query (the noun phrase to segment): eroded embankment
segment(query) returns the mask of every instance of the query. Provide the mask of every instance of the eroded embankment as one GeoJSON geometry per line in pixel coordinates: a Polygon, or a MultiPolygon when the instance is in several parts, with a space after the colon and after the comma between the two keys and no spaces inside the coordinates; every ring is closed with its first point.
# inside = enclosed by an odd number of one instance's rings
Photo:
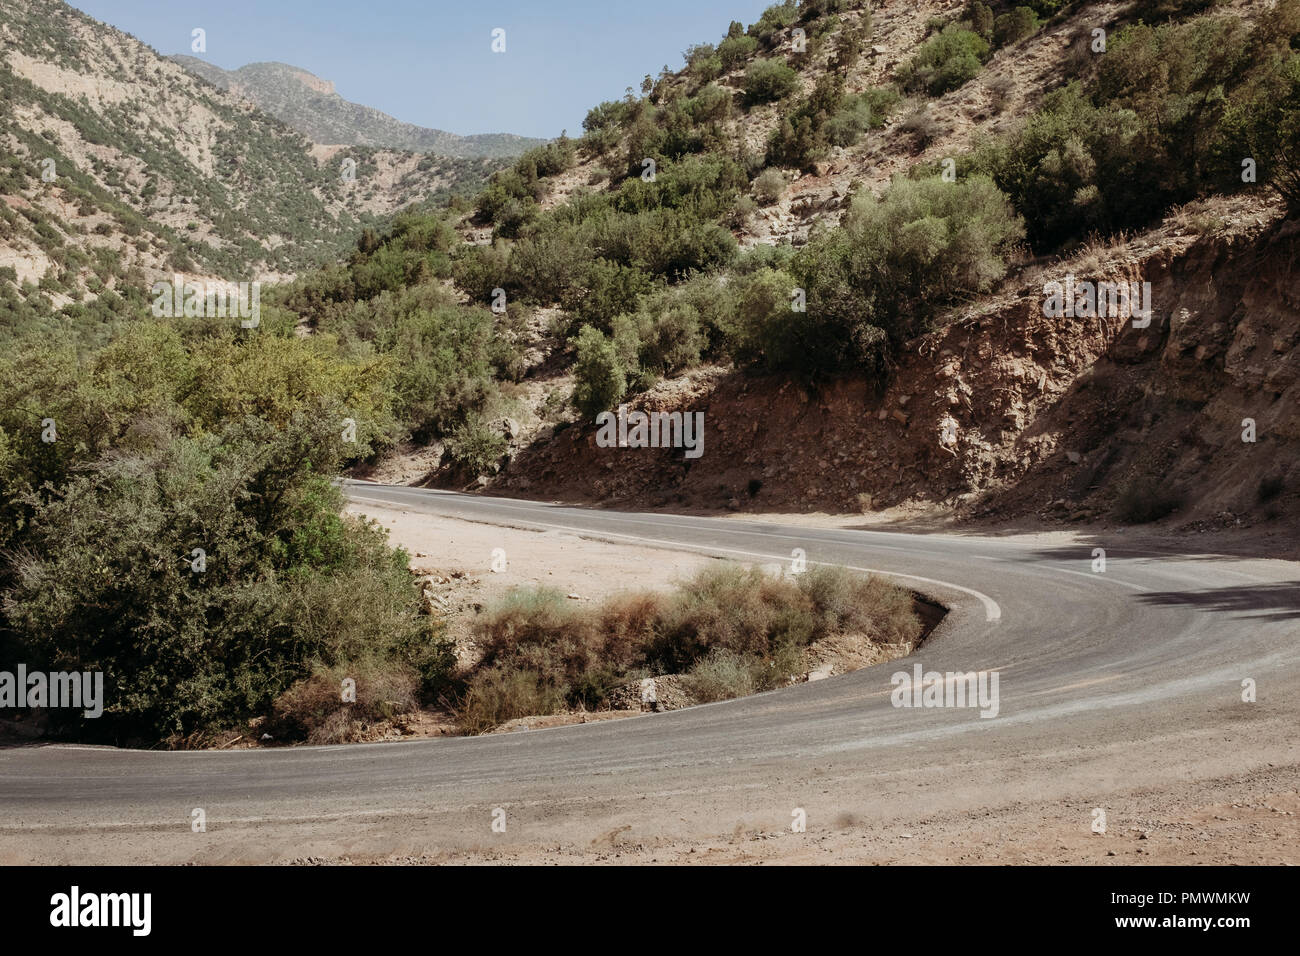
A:
{"type": "Polygon", "coordinates": [[[968,514],[1008,517],[1030,514],[1072,520],[1108,518],[1129,485],[1156,482],[1177,502],[1179,519],[1267,521],[1300,511],[1300,282],[1300,221],[1280,222],[1269,211],[1243,203],[1213,235],[1200,236],[1171,219],[1161,229],[1122,245],[1088,251],[1060,264],[1027,268],[996,297],[956,313],[946,327],[907,344],[890,383],[879,393],[863,378],[845,378],[814,393],[784,378],[709,368],[661,385],[633,401],[634,409],[705,413],[704,455],[688,460],[681,450],[597,447],[595,429],[576,425],[515,451],[506,470],[485,486],[490,493],[637,506],[772,511],[859,512],[915,501],[947,502],[968,514]],[[1140,329],[1126,316],[1044,316],[1044,284],[1071,276],[1078,281],[1150,284],[1151,321],[1140,329]],[[1254,423],[1253,441],[1242,441],[1246,419],[1254,423]]]}

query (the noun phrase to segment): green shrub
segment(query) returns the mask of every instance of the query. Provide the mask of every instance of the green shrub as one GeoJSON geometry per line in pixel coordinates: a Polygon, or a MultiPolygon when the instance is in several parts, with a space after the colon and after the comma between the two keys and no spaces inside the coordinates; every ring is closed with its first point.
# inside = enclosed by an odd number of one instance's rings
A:
{"type": "Polygon", "coordinates": [[[598,330],[584,325],[579,332],[576,345],[577,357],[574,369],[575,386],[572,400],[575,407],[584,417],[594,420],[596,415],[617,405],[627,391],[627,372],[610,340],[598,330]]]}
{"type": "Polygon", "coordinates": [[[755,105],[781,99],[798,89],[798,73],[787,65],[784,59],[759,59],[750,63],[745,72],[743,83],[743,88],[747,105],[755,105]]]}
{"type": "MultiPolygon", "coordinates": [[[[642,385],[648,385],[651,378],[679,373],[697,364],[708,343],[699,314],[690,303],[670,300],[615,320],[615,338],[630,343],[642,385]]],[[[624,366],[630,369],[634,363],[625,360],[624,366]]]]}
{"type": "Polygon", "coordinates": [[[778,201],[786,189],[786,183],[785,176],[777,169],[766,169],[755,180],[753,186],[755,195],[759,201],[766,205],[770,205],[778,201]]]}
{"type": "Polygon", "coordinates": [[[870,10],[864,9],[856,26],[842,26],[836,40],[835,51],[829,65],[833,71],[843,77],[849,73],[857,63],[866,44],[874,34],[870,10]]]}
{"type": "Polygon", "coordinates": [[[479,415],[475,414],[462,424],[455,427],[446,438],[446,447],[448,455],[453,464],[465,474],[479,475],[492,473],[509,446],[504,435],[488,426],[479,415]]]}
{"type": "Polygon", "coordinates": [[[1029,237],[1035,248],[1053,247],[1071,237],[1135,226],[1152,218],[1166,202],[1168,186],[1157,165],[1146,161],[1142,123],[1133,112],[1095,107],[1075,83],[1047,95],[1042,108],[1004,145],[989,147],[976,155],[971,167],[989,172],[1028,223],[1029,237]]]}
{"type": "Polygon", "coordinates": [[[887,119],[896,109],[901,102],[902,98],[897,89],[891,86],[869,88],[859,95],[859,100],[868,108],[870,115],[869,128],[876,129],[882,127],[887,119]]]}
{"type": "Polygon", "coordinates": [[[989,53],[989,45],[979,34],[950,23],[939,33],[926,40],[912,59],[900,67],[897,73],[901,86],[909,92],[925,92],[932,96],[938,96],[963,85],[978,74],[989,53]]]}
{"type": "Polygon", "coordinates": [[[110,738],[163,739],[228,727],[267,708],[288,686],[317,668],[364,660],[388,661],[399,669],[410,652],[433,641],[407,574],[405,554],[387,549],[382,531],[341,518],[342,494],[323,477],[336,467],[342,450],[332,414],[315,419],[295,418],[280,429],[249,419],[195,438],[174,437],[161,422],[145,424],[110,456],[87,463],[58,489],[26,497],[32,516],[3,606],[9,629],[33,659],[58,670],[103,671],[109,692],[104,716],[81,730],[110,738]],[[204,550],[204,570],[194,569],[196,547],[204,550]]]}
{"type": "Polygon", "coordinates": [[[823,128],[825,138],[829,144],[837,146],[852,146],[866,129],[879,129],[902,98],[891,87],[869,90],[858,96],[847,98],[842,107],[827,120],[823,128]]]}
{"type": "Polygon", "coordinates": [[[736,202],[731,212],[726,218],[727,224],[734,229],[745,229],[749,221],[759,210],[758,204],[753,197],[745,195],[737,198],[736,202]]]}
{"type": "Polygon", "coordinates": [[[1300,2],[1285,0],[1262,13],[1254,26],[1237,17],[1203,17],[1186,22],[1127,27],[1113,37],[1090,89],[1076,83],[1048,94],[1040,111],[1005,143],[984,147],[966,167],[989,172],[1029,223],[1029,236],[1036,248],[1051,248],[1089,233],[1141,228],[1175,205],[1214,189],[1240,190],[1242,160],[1255,157],[1262,182],[1275,173],[1282,185],[1299,161],[1291,148],[1297,127],[1296,45],[1300,40],[1300,2]]]}
{"type": "Polygon", "coordinates": [[[796,0],[784,0],[784,2],[770,6],[764,10],[757,22],[750,27],[749,34],[755,37],[761,42],[770,46],[774,43],[778,35],[797,20],[799,12],[796,0]]]}
{"type": "Polygon", "coordinates": [[[509,357],[502,352],[511,348],[497,332],[492,314],[488,310],[446,306],[424,309],[417,306],[397,311],[376,334],[376,343],[391,359],[394,367],[392,389],[395,412],[413,435],[422,440],[446,434],[464,421],[468,413],[481,409],[496,387],[494,378],[499,368],[510,366],[509,357]]]}
{"type": "Polygon", "coordinates": [[[746,36],[738,36],[725,38],[717,47],[717,53],[724,71],[729,73],[748,61],[754,56],[758,49],[759,43],[754,37],[746,36]]]}
{"type": "Polygon", "coordinates": [[[698,125],[724,122],[731,113],[732,95],[730,91],[710,82],[694,95],[683,102],[682,107],[689,116],[692,123],[698,125]]]}
{"type": "Polygon", "coordinates": [[[843,94],[843,78],[834,74],[826,74],[819,78],[811,93],[784,116],[781,123],[769,139],[767,157],[768,164],[808,168],[825,152],[830,143],[828,129],[833,124],[837,137],[848,135],[850,126],[857,122],[858,128],[852,131],[851,140],[870,123],[870,116],[864,101],[853,99],[846,100],[843,94]]]}
{"type": "Polygon", "coordinates": [[[853,367],[881,377],[889,368],[893,347],[925,328],[940,308],[956,299],[988,291],[1005,272],[1007,258],[1023,234],[1023,226],[1004,196],[986,177],[975,177],[953,184],[936,179],[895,181],[879,202],[868,194],[857,196],[840,229],[822,233],[796,254],[793,268],[798,285],[806,291],[807,313],[777,316],[775,303],[769,325],[743,329],[736,338],[750,345],[745,354],[770,366],[813,379],[853,367]]]}
{"type": "Polygon", "coordinates": [[[1226,113],[1222,140],[1213,150],[1221,168],[1230,171],[1223,178],[1228,180],[1232,188],[1238,188],[1239,172],[1242,160],[1247,157],[1255,160],[1258,179],[1279,195],[1292,217],[1300,213],[1300,53],[1293,56],[1267,78],[1242,94],[1226,113]]]}
{"type": "Polygon", "coordinates": [[[635,310],[639,297],[651,291],[654,285],[650,277],[638,269],[602,258],[589,262],[581,276],[559,295],[562,305],[574,318],[578,325],[589,325],[603,332],[609,333],[614,316],[635,310]]]}
{"type": "Polygon", "coordinates": [[[969,7],[968,15],[973,31],[987,41],[993,41],[994,15],[991,9],[987,4],[974,0],[969,7]]]}
{"type": "Polygon", "coordinates": [[[792,309],[794,291],[799,285],[799,280],[785,272],[770,268],[761,268],[735,281],[735,309],[726,329],[730,353],[738,362],[761,362],[773,368],[781,367],[784,357],[800,349],[800,338],[806,332],[804,315],[792,309]]]}
{"type": "Polygon", "coordinates": [[[994,41],[997,48],[1016,43],[1034,34],[1039,30],[1041,23],[1033,10],[1024,6],[1018,6],[996,18],[994,29],[994,41]]]}
{"type": "Polygon", "coordinates": [[[468,245],[459,250],[452,263],[452,273],[456,284],[477,303],[485,306],[492,301],[492,289],[502,287],[509,274],[509,252],[501,245],[468,245]]]}

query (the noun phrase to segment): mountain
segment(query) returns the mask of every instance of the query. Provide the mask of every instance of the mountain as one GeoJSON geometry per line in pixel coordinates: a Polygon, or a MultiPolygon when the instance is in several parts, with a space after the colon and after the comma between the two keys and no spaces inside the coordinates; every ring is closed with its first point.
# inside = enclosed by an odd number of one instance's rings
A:
{"type": "Polygon", "coordinates": [[[399,208],[440,203],[455,192],[472,193],[499,163],[488,158],[460,159],[369,147],[322,146],[243,100],[197,78],[135,38],[55,0],[7,0],[0,10],[0,291],[0,330],[47,319],[52,312],[78,315],[108,291],[104,312],[114,314],[115,297],[141,297],[155,279],[175,273],[231,279],[283,276],[339,259],[366,226],[380,226],[399,208]]]}
{"type": "Polygon", "coordinates": [[[171,59],[221,89],[231,92],[279,119],[317,143],[394,148],[461,158],[495,158],[516,156],[546,141],[503,133],[464,136],[402,122],[378,110],[342,99],[332,84],[298,67],[276,62],[252,63],[231,72],[189,55],[175,55],[171,59]]]}

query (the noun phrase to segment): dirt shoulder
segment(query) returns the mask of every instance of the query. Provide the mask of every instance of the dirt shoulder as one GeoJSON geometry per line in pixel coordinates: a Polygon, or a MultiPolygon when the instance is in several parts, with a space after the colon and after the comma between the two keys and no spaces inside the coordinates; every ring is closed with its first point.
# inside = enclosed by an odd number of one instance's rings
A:
{"type": "Polygon", "coordinates": [[[1189,783],[1167,790],[1134,790],[1108,802],[1111,823],[1104,834],[1092,833],[1088,825],[1089,811],[1082,803],[1074,809],[1075,822],[1063,823],[1060,803],[1019,805],[992,812],[949,813],[906,821],[872,821],[847,812],[827,821],[809,819],[806,833],[740,826],[729,836],[700,841],[662,841],[627,826],[585,846],[527,845],[420,855],[376,857],[361,855],[293,860],[295,864],[414,865],[447,864],[551,865],[582,862],[615,865],[673,864],[752,865],[772,864],[943,865],[1295,865],[1300,864],[1300,767],[1292,765],[1259,777],[1233,777],[1189,783]]]}
{"type": "Polygon", "coordinates": [[[668,589],[715,560],[700,554],[669,549],[606,543],[568,532],[527,530],[449,518],[375,504],[351,504],[347,507],[348,513],[370,517],[388,529],[391,543],[409,551],[413,573],[456,579],[480,603],[499,597],[516,587],[540,586],[560,589],[580,603],[598,602],[620,592],[668,589]]]}

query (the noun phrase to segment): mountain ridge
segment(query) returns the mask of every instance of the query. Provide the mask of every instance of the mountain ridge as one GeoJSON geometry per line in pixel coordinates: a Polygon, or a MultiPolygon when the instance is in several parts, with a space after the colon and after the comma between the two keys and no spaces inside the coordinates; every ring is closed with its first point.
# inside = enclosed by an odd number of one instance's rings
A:
{"type": "Polygon", "coordinates": [[[244,100],[208,84],[132,36],[56,0],[13,0],[0,8],[0,294],[0,331],[50,322],[50,316],[120,315],[121,299],[138,300],[156,279],[180,275],[273,281],[332,261],[350,249],[363,228],[381,226],[399,210],[436,205],[458,192],[473,192],[500,161],[486,158],[465,159],[391,149],[323,146],[244,100]]]}
{"type": "Polygon", "coordinates": [[[210,83],[256,105],[317,143],[328,145],[348,145],[401,149],[460,158],[498,158],[517,155],[547,140],[502,133],[461,135],[401,121],[375,108],[344,99],[335,89],[333,82],[294,65],[276,61],[250,63],[235,70],[227,70],[199,58],[179,53],[168,58],[210,83]]]}

